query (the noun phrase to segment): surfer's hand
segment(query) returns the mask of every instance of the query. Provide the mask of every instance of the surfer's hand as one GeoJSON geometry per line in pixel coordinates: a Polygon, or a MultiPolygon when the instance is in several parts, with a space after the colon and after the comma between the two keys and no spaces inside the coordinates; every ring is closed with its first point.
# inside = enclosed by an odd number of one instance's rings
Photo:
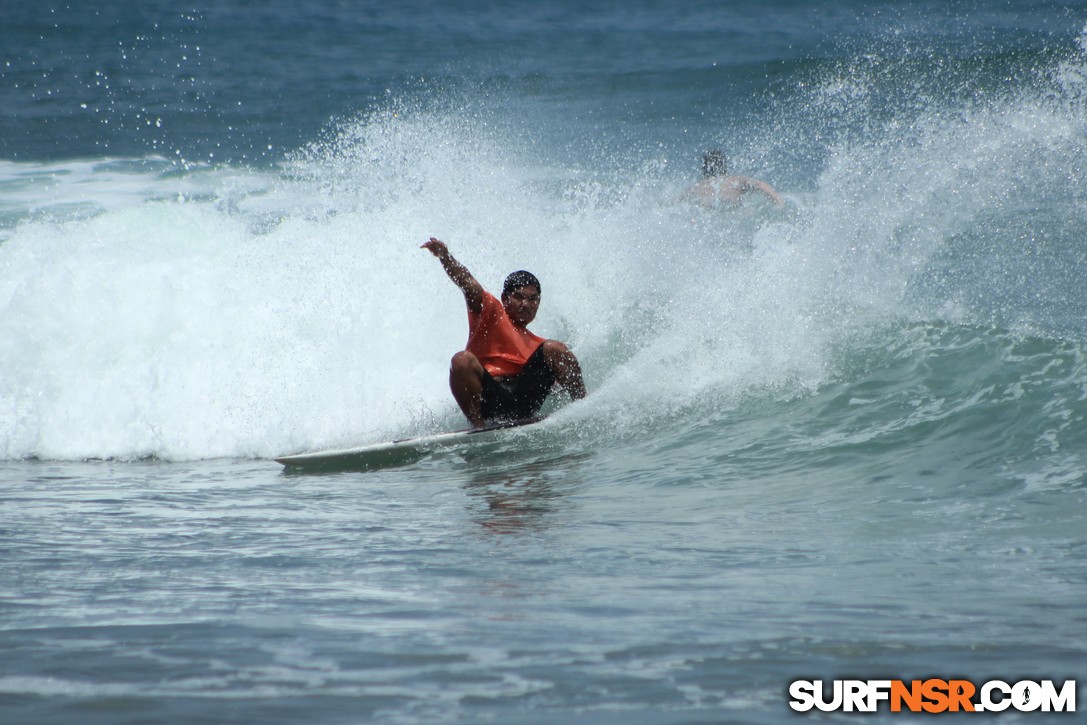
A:
{"type": "Polygon", "coordinates": [[[431,252],[440,262],[447,275],[464,293],[468,309],[477,314],[481,313],[484,291],[482,287],[465,267],[450,254],[445,243],[433,237],[420,246],[431,252]]]}
{"type": "Polygon", "coordinates": [[[429,250],[436,258],[443,259],[447,257],[449,253],[446,244],[434,237],[430,237],[431,238],[425,243],[420,247],[429,250]]]}

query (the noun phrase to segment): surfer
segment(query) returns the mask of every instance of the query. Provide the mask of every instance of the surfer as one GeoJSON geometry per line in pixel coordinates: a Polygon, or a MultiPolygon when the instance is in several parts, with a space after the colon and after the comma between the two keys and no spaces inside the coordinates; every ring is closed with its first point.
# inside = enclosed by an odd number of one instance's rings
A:
{"type": "Polygon", "coordinates": [[[523,419],[535,416],[556,383],[573,399],[585,398],[586,392],[578,360],[564,343],[540,337],[526,329],[535,317],[541,300],[541,285],[535,276],[524,270],[511,273],[505,280],[500,301],[485,290],[466,268],[451,255],[445,243],[432,237],[421,246],[438,258],[448,276],[463,292],[468,310],[469,334],[466,349],[452,356],[450,370],[450,389],[459,406],[472,425],[478,428],[494,421],[523,419]]]}
{"type": "Polygon", "coordinates": [[[784,207],[784,202],[778,193],[768,184],[760,180],[745,176],[728,174],[727,157],[719,150],[713,150],[704,154],[702,168],[703,178],[687,192],[686,196],[701,204],[711,205],[720,201],[726,201],[733,205],[739,205],[744,197],[753,192],[759,192],[767,197],[778,207],[784,207]]]}

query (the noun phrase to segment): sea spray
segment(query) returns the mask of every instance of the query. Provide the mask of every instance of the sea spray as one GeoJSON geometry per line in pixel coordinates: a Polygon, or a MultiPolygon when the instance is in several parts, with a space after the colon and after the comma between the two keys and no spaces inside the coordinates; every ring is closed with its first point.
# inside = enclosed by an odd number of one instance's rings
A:
{"type": "MultiPolygon", "coordinates": [[[[1085,264],[1076,242],[1086,226],[1076,207],[1083,161],[1081,107],[1069,102],[1082,61],[1074,54],[1035,72],[1055,80],[1043,89],[1020,87],[983,102],[909,99],[906,113],[887,113],[857,135],[863,118],[880,118],[871,105],[895,78],[833,67],[791,113],[797,139],[820,128],[827,158],[810,191],[789,194],[790,208],[703,209],[682,198],[693,177],[662,146],[633,168],[601,171],[534,147],[517,124],[503,123],[485,103],[401,103],[331,126],[324,139],[302,147],[275,169],[241,170],[226,166],[175,167],[157,158],[54,165],[5,164],[5,183],[18,190],[4,227],[0,401],[3,453],[7,458],[195,458],[257,455],[460,425],[446,386],[446,361],[464,343],[465,323],[461,296],[418,244],[436,234],[491,289],[513,268],[530,268],[544,280],[545,298],[535,330],[571,343],[583,361],[592,396],[567,414],[621,435],[728,409],[752,394],[792,400],[840,379],[883,331],[936,317],[1034,330],[1080,330],[1083,303],[1071,291],[1085,264]]],[[[773,128],[759,142],[772,149],[773,128]]]]}

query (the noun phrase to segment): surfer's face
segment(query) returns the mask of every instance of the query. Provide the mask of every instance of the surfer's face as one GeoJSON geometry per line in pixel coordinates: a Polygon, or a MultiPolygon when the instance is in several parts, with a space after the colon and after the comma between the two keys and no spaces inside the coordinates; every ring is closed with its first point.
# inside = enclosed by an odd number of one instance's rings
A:
{"type": "Polygon", "coordinates": [[[535,318],[540,302],[540,292],[535,286],[524,286],[513,289],[503,296],[502,301],[507,314],[514,324],[521,327],[525,327],[535,318]]]}

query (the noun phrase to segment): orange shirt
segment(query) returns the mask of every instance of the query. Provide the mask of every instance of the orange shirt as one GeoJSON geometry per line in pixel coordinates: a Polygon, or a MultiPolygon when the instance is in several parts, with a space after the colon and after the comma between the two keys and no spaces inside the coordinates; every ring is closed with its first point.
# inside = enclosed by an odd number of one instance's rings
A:
{"type": "Polygon", "coordinates": [[[507,315],[501,302],[490,293],[484,292],[481,312],[476,314],[468,310],[469,334],[466,350],[474,354],[489,373],[497,377],[518,374],[528,359],[545,340],[525,329],[516,327],[507,315]]]}

